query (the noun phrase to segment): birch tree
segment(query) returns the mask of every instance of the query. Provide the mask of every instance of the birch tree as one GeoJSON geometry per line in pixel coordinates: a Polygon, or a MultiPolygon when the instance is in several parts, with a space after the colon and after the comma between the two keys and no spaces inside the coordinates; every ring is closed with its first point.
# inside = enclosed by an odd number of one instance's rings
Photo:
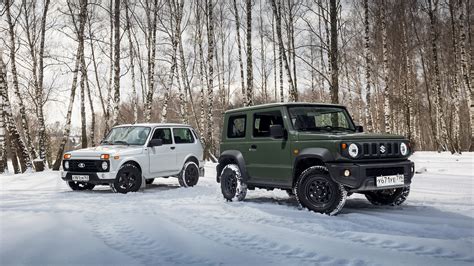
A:
{"type": "Polygon", "coordinates": [[[246,106],[253,106],[253,63],[252,52],[253,54],[252,47],[252,0],[246,0],[246,16],[247,26],[246,37],[247,45],[246,43],[247,49],[247,80],[246,95],[247,93],[246,100],[246,106]]]}
{"type": "Polygon", "coordinates": [[[365,70],[366,92],[366,102],[365,115],[367,127],[368,132],[373,130],[373,125],[371,113],[370,108],[371,110],[371,56],[370,49],[369,14],[368,0],[364,0],[364,23],[365,43],[364,47],[365,55],[365,70]]]}
{"type": "Polygon", "coordinates": [[[247,96],[246,91],[244,79],[244,72],[242,56],[241,38],[240,33],[240,28],[241,28],[240,24],[240,20],[239,11],[237,5],[237,1],[233,0],[233,6],[235,22],[236,30],[236,38],[237,44],[238,50],[237,48],[238,54],[238,58],[240,70],[241,91],[242,95],[244,98],[244,102],[247,103],[248,101],[245,97],[247,96]]]}
{"type": "Polygon", "coordinates": [[[114,126],[118,124],[119,111],[120,99],[120,42],[121,38],[120,33],[120,6],[121,0],[115,0],[114,9],[114,95],[113,104],[114,102],[113,110],[114,108],[113,115],[113,121],[112,123],[114,126]]]}
{"type": "Polygon", "coordinates": [[[391,119],[390,108],[390,95],[389,80],[388,57],[387,31],[386,18],[386,1],[382,0],[380,4],[381,6],[381,20],[382,40],[383,66],[384,94],[384,128],[386,133],[391,133],[390,117],[391,119]]]}

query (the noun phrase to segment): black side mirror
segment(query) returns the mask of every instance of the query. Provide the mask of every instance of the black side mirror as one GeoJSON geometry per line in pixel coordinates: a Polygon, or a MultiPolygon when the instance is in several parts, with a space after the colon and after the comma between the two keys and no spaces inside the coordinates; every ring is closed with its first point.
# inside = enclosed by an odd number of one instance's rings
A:
{"type": "Polygon", "coordinates": [[[363,126],[357,125],[355,126],[356,132],[361,132],[359,133],[364,132],[363,126]]]}
{"type": "Polygon", "coordinates": [[[148,147],[152,147],[161,146],[163,145],[163,143],[162,139],[151,139],[148,144],[148,147]]]}
{"type": "Polygon", "coordinates": [[[271,125],[270,128],[270,135],[271,137],[276,139],[283,138],[284,136],[284,129],[282,125],[271,125]]]}

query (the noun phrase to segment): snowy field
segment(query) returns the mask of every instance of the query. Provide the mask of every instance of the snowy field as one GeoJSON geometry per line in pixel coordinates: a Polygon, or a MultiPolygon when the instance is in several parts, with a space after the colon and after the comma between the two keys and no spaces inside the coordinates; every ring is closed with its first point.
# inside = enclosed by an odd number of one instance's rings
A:
{"type": "Polygon", "coordinates": [[[49,172],[11,176],[0,176],[0,265],[20,265],[24,264],[45,265],[181,265],[185,264],[202,265],[396,265],[474,265],[474,153],[466,153],[461,156],[421,152],[412,156],[418,170],[424,173],[415,175],[411,193],[405,205],[398,207],[374,207],[361,195],[354,195],[348,199],[342,212],[334,218],[299,209],[296,200],[289,198],[284,191],[251,190],[244,202],[225,202],[215,181],[214,165],[206,165],[206,175],[193,189],[180,188],[176,179],[158,179],[144,191],[125,195],[111,193],[109,187],[99,187],[89,192],[72,192],[60,178],[58,172],[49,172]]]}

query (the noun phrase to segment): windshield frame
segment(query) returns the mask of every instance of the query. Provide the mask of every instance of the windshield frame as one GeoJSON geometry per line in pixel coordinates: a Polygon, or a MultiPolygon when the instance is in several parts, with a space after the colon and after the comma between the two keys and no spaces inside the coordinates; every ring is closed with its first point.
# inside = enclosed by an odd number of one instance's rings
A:
{"type": "Polygon", "coordinates": [[[288,118],[291,126],[295,131],[300,132],[322,133],[338,133],[342,131],[340,130],[329,131],[321,130],[322,131],[310,130],[307,131],[296,129],[292,120],[291,113],[291,109],[294,108],[308,107],[313,108],[329,108],[340,109],[346,118],[348,122],[349,126],[345,132],[353,132],[353,133],[357,132],[357,129],[352,117],[345,106],[326,105],[322,104],[308,104],[304,105],[291,105],[287,106],[288,118]]]}
{"type": "Polygon", "coordinates": [[[139,146],[143,146],[147,144],[149,139],[152,128],[149,126],[128,125],[127,125],[122,125],[124,126],[117,126],[112,128],[102,140],[100,144],[101,145],[124,145],[139,146]],[[112,144],[114,143],[103,144],[103,143],[110,135],[114,129],[123,128],[133,128],[131,127],[148,128],[149,130],[149,131],[146,138],[145,137],[145,142],[142,144],[129,143],[125,144],[112,144]]]}

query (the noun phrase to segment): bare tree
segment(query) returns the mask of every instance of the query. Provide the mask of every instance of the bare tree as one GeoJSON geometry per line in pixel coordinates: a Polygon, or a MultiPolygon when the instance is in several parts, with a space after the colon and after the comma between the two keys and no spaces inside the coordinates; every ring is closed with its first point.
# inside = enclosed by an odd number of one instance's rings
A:
{"type": "Polygon", "coordinates": [[[389,80],[388,57],[387,31],[386,18],[386,1],[382,0],[380,4],[381,6],[381,22],[382,38],[383,68],[384,90],[383,89],[384,95],[384,122],[385,126],[384,128],[386,133],[391,133],[390,116],[390,97],[389,80]]]}
{"type": "Polygon", "coordinates": [[[247,45],[246,43],[247,49],[247,80],[246,95],[247,93],[246,100],[246,105],[249,106],[253,105],[253,63],[252,52],[253,54],[252,47],[252,0],[246,0],[246,12],[247,28],[246,35],[247,45]]]}
{"type": "MultiPolygon", "coordinates": [[[[240,30],[241,25],[240,27],[239,9],[238,11],[236,0],[233,0],[233,5],[235,22],[236,26],[236,37],[238,49],[237,48],[238,54],[238,58],[240,69],[241,88],[241,92],[243,97],[246,97],[246,91],[244,79],[244,72],[243,68],[242,51],[241,43],[240,30]]],[[[247,103],[247,100],[243,101],[247,103]]]]}
{"type": "Polygon", "coordinates": [[[368,0],[364,0],[364,9],[365,41],[365,61],[366,95],[366,101],[367,103],[365,111],[366,122],[368,131],[372,131],[373,129],[372,115],[370,110],[372,106],[371,105],[371,61],[370,46],[369,23],[369,13],[368,0]]]}
{"type": "Polygon", "coordinates": [[[331,32],[330,47],[330,53],[331,75],[331,102],[337,104],[339,103],[339,95],[338,97],[339,89],[339,83],[338,78],[339,74],[338,59],[338,3],[337,5],[338,0],[330,0],[330,23],[331,27],[330,32],[331,32]]]}
{"type": "Polygon", "coordinates": [[[113,111],[113,116],[112,125],[116,125],[118,122],[119,113],[120,97],[120,38],[121,40],[120,31],[120,4],[121,0],[115,0],[114,9],[114,95],[113,104],[114,102],[113,111]]]}

